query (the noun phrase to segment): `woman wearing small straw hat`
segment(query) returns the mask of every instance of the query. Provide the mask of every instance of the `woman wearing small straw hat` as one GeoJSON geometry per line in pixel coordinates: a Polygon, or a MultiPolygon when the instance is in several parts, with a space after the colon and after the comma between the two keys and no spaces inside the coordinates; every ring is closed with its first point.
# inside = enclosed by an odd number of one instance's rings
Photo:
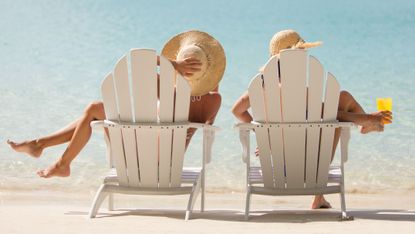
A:
{"type": "MultiPolygon", "coordinates": [[[[361,133],[365,134],[371,132],[376,131],[380,132],[384,130],[384,123],[391,123],[392,119],[392,113],[388,111],[384,111],[366,114],[361,106],[348,91],[341,91],[340,96],[337,118],[339,121],[352,122],[361,126],[361,133]]],[[[279,56],[279,52],[284,49],[307,49],[322,45],[322,42],[305,42],[297,32],[293,30],[284,30],[275,34],[272,38],[269,45],[270,56],[279,56]]],[[[248,92],[245,92],[235,103],[232,109],[232,113],[242,122],[251,122],[253,119],[251,115],[248,111],[250,107],[248,92]]],[[[323,195],[316,195],[311,207],[314,209],[325,208],[331,208],[330,203],[326,201],[323,195]]],[[[340,132],[336,128],[335,142],[333,150],[333,156],[339,139],[340,132]]]]}
{"type": "MultiPolygon", "coordinates": [[[[217,91],[219,82],[223,75],[225,67],[225,57],[223,49],[219,42],[207,33],[196,31],[189,31],[178,35],[169,40],[163,49],[162,54],[170,60],[177,72],[183,75],[189,82],[192,89],[192,100],[190,107],[189,120],[193,122],[198,122],[212,124],[219,109],[221,102],[221,96],[217,91]]],[[[50,135],[36,139],[17,143],[10,141],[7,142],[15,151],[25,153],[35,158],[39,158],[45,148],[69,142],[68,146],[63,154],[56,162],[46,169],[36,172],[39,176],[45,178],[56,177],[66,177],[70,175],[70,165],[89,140],[92,131],[89,123],[94,120],[101,120],[105,119],[104,107],[102,102],[93,102],[86,107],[82,116],[65,127],[50,135]]],[[[188,144],[195,130],[190,130],[186,144],[188,144]]]]}

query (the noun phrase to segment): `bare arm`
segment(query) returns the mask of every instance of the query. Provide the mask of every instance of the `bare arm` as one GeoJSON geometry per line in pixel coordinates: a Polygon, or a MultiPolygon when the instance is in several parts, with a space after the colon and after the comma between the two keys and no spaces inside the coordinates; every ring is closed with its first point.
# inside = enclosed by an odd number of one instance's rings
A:
{"type": "Polygon", "coordinates": [[[345,91],[340,92],[339,108],[338,106],[337,120],[344,122],[352,122],[363,127],[362,133],[368,129],[370,131],[374,130],[377,131],[383,131],[383,124],[392,122],[392,113],[388,111],[381,111],[373,113],[367,114],[360,105],[349,92],[345,91]]]}
{"type": "Polygon", "coordinates": [[[242,122],[248,123],[252,121],[253,119],[248,110],[250,108],[250,104],[248,92],[247,91],[237,100],[232,108],[232,112],[235,116],[238,119],[242,122]]]}
{"type": "MultiPolygon", "coordinates": [[[[176,71],[180,73],[181,75],[186,76],[190,76],[194,74],[196,72],[201,70],[201,65],[202,65],[201,61],[195,58],[186,58],[182,60],[169,60],[172,64],[176,71]]],[[[160,66],[160,56],[157,56],[157,66],[160,66]]]]}

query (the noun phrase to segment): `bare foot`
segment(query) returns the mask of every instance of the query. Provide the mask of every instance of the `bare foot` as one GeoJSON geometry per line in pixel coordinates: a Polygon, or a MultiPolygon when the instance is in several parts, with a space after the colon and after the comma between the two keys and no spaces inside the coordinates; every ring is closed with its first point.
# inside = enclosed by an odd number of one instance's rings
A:
{"type": "Polygon", "coordinates": [[[312,205],[312,209],[327,209],[332,208],[330,203],[329,202],[325,200],[324,196],[320,195],[317,196],[316,195],[312,205]]]}
{"type": "Polygon", "coordinates": [[[379,132],[383,131],[383,127],[372,125],[368,125],[370,126],[362,126],[360,130],[360,131],[362,134],[366,134],[372,132],[379,132]]]}
{"type": "Polygon", "coordinates": [[[61,162],[61,160],[59,160],[48,168],[37,172],[38,176],[45,178],[56,177],[68,177],[70,174],[70,166],[61,162]]]}
{"type": "Polygon", "coordinates": [[[25,153],[33,157],[38,158],[42,154],[43,148],[39,143],[37,140],[27,141],[22,142],[20,143],[16,143],[12,141],[8,140],[7,139],[7,143],[17,152],[20,152],[25,153]]]}

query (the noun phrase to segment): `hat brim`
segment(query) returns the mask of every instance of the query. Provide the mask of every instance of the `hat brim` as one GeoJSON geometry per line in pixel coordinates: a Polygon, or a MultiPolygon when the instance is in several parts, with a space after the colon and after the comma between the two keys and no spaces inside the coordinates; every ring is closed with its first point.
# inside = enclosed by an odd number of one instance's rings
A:
{"type": "Polygon", "coordinates": [[[323,45],[322,44],[322,42],[321,41],[318,41],[314,42],[305,42],[301,43],[296,47],[306,49],[315,47],[323,45]]]}
{"type": "Polygon", "coordinates": [[[226,65],[226,57],[222,46],[215,38],[204,32],[193,30],[191,31],[183,32],[171,38],[163,47],[161,54],[170,60],[176,60],[180,49],[187,45],[191,45],[193,44],[201,48],[205,54],[208,62],[205,73],[199,78],[199,82],[195,83],[190,83],[192,96],[199,96],[204,95],[215,89],[218,85],[223,76],[226,65]]]}

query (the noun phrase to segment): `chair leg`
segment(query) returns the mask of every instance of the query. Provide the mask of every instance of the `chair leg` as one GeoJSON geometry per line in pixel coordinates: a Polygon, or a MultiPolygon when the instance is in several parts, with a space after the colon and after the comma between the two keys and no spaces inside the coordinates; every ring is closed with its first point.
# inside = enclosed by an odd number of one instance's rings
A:
{"type": "Polygon", "coordinates": [[[203,182],[203,181],[202,179],[201,192],[201,212],[204,212],[205,198],[205,186],[203,182]]]}
{"type": "Polygon", "coordinates": [[[108,196],[108,209],[109,211],[113,211],[114,209],[114,196],[111,192],[108,196]]]}
{"type": "Polygon", "coordinates": [[[347,216],[346,210],[346,206],[345,199],[344,189],[341,189],[340,197],[341,201],[341,215],[340,220],[343,221],[347,221],[354,220],[354,217],[352,216],[347,216]]]}
{"type": "Polygon", "coordinates": [[[245,219],[246,221],[249,220],[249,216],[250,204],[251,192],[249,188],[247,189],[246,200],[245,215],[245,219]]]}
{"type": "Polygon", "coordinates": [[[101,204],[108,194],[109,193],[105,191],[106,185],[104,184],[102,184],[97,192],[95,197],[91,208],[89,213],[89,217],[94,219],[98,211],[101,204]]]}
{"type": "Polygon", "coordinates": [[[193,187],[192,191],[189,197],[189,200],[186,212],[185,219],[186,221],[190,219],[193,209],[195,202],[200,191],[201,185],[201,180],[199,176],[199,180],[193,185],[193,187]]]}

